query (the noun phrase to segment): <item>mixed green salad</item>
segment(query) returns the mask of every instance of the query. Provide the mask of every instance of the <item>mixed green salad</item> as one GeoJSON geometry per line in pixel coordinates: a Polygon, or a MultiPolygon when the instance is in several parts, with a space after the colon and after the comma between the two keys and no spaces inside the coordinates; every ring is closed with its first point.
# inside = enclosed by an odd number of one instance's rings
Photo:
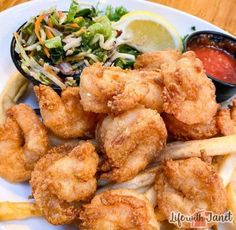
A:
{"type": "Polygon", "coordinates": [[[87,6],[81,5],[75,0],[73,0],[68,11],[68,12],[59,11],[52,9],[42,13],[38,16],[30,19],[25,25],[21,27],[20,31],[14,34],[16,41],[15,51],[19,54],[21,67],[24,71],[35,79],[46,85],[56,85],[62,88],[66,86],[75,86],[79,84],[80,75],[84,67],[92,65],[93,63],[100,62],[107,66],[118,66],[122,68],[132,68],[136,57],[139,53],[137,50],[127,45],[117,45],[116,41],[122,32],[115,30],[112,26],[113,22],[117,21],[128,12],[125,8],[121,7],[114,8],[109,5],[103,12],[92,6],[87,6]]]}

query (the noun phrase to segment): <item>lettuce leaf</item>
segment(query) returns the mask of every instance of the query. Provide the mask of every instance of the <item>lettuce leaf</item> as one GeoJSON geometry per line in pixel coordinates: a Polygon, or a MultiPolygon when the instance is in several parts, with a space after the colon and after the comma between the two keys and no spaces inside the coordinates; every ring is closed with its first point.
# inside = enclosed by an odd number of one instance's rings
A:
{"type": "Polygon", "coordinates": [[[100,34],[104,35],[105,39],[109,38],[112,34],[112,28],[110,20],[105,16],[101,16],[97,18],[96,17],[96,22],[90,26],[89,27],[88,29],[92,34],[97,35],[95,34],[100,34]]]}
{"type": "Polygon", "coordinates": [[[62,47],[62,44],[61,37],[59,36],[52,38],[44,41],[45,46],[50,49],[55,48],[62,47]]]}
{"type": "Polygon", "coordinates": [[[78,0],[72,0],[70,7],[68,12],[66,21],[68,22],[72,22],[74,19],[78,10],[79,10],[79,5],[77,1],[78,0]]]}

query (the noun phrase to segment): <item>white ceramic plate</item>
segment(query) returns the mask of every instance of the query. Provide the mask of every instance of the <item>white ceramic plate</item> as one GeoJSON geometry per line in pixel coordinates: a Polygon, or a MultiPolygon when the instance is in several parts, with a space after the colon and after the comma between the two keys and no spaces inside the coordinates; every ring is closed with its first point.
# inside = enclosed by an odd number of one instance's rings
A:
{"type": "MultiPolygon", "coordinates": [[[[14,7],[0,13],[0,48],[1,52],[0,59],[0,93],[10,75],[16,71],[16,70],[10,56],[10,44],[12,37],[12,33],[21,25],[32,16],[36,15],[41,11],[56,5],[58,9],[64,10],[68,9],[71,0],[35,0],[14,7]]],[[[122,5],[131,11],[134,10],[147,10],[164,16],[168,21],[174,25],[181,36],[191,33],[191,27],[195,26],[197,30],[207,30],[224,31],[219,28],[203,20],[185,13],[162,5],[156,4],[141,0],[100,0],[100,7],[104,7],[107,5],[118,6],[122,5]]],[[[30,194],[31,196],[31,189],[27,183],[14,185],[0,179],[0,201],[27,201],[30,194]]],[[[44,220],[39,218],[37,219],[33,219],[21,221],[16,221],[0,223],[0,230],[29,230],[31,229],[36,230],[67,229],[73,229],[73,227],[67,226],[66,227],[62,226],[56,227],[49,224],[44,220]]],[[[90,3],[97,4],[97,0],[82,0],[90,3]]],[[[36,102],[31,99],[26,102],[32,105],[36,102]]]]}

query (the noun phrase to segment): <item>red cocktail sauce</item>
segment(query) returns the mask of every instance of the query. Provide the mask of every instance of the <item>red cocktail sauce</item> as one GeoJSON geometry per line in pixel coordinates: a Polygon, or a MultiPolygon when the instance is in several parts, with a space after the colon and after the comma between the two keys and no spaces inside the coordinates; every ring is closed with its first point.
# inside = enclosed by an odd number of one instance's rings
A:
{"type": "Polygon", "coordinates": [[[232,56],[225,52],[221,50],[211,47],[195,47],[193,50],[196,54],[198,58],[202,61],[207,74],[211,75],[212,77],[216,78],[225,82],[236,84],[236,61],[232,56]]]}

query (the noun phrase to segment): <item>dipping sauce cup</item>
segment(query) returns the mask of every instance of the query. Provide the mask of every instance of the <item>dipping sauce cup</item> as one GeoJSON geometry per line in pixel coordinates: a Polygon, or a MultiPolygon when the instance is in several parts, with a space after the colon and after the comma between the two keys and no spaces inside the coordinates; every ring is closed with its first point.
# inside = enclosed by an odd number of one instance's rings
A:
{"type": "Polygon", "coordinates": [[[208,77],[212,79],[216,87],[217,102],[221,102],[225,101],[236,94],[236,38],[230,36],[222,33],[211,31],[198,31],[193,33],[186,38],[184,46],[185,51],[191,50],[195,52],[197,57],[202,61],[208,77]]]}

